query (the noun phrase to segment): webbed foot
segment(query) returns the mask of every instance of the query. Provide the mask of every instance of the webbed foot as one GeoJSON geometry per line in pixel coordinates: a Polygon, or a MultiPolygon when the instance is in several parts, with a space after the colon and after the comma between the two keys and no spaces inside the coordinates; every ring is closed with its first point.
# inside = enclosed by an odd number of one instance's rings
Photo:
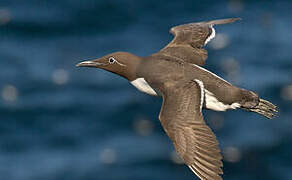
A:
{"type": "Polygon", "coordinates": [[[278,112],[277,107],[278,106],[276,106],[270,102],[266,100],[262,99],[259,99],[259,104],[252,108],[244,108],[245,110],[255,112],[264,116],[269,119],[270,119],[276,116],[277,112],[278,112]]]}

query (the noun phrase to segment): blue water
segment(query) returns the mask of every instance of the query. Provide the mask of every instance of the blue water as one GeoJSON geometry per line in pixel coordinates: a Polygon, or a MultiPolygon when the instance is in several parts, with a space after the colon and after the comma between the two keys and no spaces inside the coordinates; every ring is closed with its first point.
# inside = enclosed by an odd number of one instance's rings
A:
{"type": "Polygon", "coordinates": [[[156,52],[170,41],[172,37],[168,32],[171,26],[184,23],[218,18],[241,17],[243,21],[232,24],[217,27],[217,38],[207,46],[209,53],[207,68],[237,85],[257,92],[262,97],[278,105],[280,109],[280,116],[270,121],[259,115],[242,111],[215,112],[205,111],[205,117],[217,136],[224,155],[224,180],[260,180],[292,179],[292,58],[292,40],[291,1],[236,1],[220,1],[210,0],[200,1],[188,0],[180,1],[82,0],[0,0],[0,166],[0,180],[165,180],[196,179],[187,167],[178,163],[172,144],[161,128],[158,118],[162,99],[145,95],[137,91],[125,80],[110,73],[96,69],[76,68],[75,64],[83,60],[102,56],[115,51],[127,51],[143,56],[156,52]]]}

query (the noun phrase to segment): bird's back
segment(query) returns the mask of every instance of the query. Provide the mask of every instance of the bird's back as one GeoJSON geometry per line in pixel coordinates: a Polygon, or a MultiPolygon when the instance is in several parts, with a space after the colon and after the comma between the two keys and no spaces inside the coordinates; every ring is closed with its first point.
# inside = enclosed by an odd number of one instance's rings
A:
{"type": "Polygon", "coordinates": [[[139,67],[139,72],[138,76],[144,77],[146,81],[153,87],[160,90],[166,87],[174,86],[175,85],[182,82],[186,81],[184,73],[184,67],[186,63],[182,61],[178,61],[171,57],[153,57],[149,56],[151,57],[146,57],[139,67]]]}

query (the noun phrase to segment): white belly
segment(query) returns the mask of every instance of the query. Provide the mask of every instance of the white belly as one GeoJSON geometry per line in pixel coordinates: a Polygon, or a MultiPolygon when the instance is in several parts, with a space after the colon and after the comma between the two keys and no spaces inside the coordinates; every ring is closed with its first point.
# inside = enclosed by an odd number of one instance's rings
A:
{"type": "Polygon", "coordinates": [[[133,81],[131,81],[131,84],[135,87],[140,91],[150,95],[157,96],[158,96],[158,95],[154,89],[146,82],[144,78],[139,78],[133,81]]]}
{"type": "Polygon", "coordinates": [[[239,103],[232,103],[231,105],[225,104],[219,101],[218,100],[214,95],[214,94],[209,91],[205,89],[205,104],[207,109],[209,109],[217,111],[226,111],[228,109],[235,109],[241,106],[240,105],[239,103]]]}
{"type": "MultiPolygon", "coordinates": [[[[240,105],[239,103],[232,103],[231,105],[220,102],[214,95],[214,94],[206,89],[204,89],[205,96],[205,100],[204,101],[207,109],[215,110],[216,111],[225,111],[228,109],[235,109],[241,106],[240,105]]],[[[130,83],[140,91],[150,95],[157,96],[159,96],[159,94],[146,82],[144,78],[138,78],[130,83]]]]}

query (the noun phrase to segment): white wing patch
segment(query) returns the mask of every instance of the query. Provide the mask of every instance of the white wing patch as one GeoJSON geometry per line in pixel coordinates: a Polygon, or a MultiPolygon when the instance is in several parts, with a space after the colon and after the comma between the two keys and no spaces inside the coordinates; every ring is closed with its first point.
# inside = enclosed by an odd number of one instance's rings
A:
{"type": "Polygon", "coordinates": [[[218,100],[214,95],[214,94],[206,89],[205,90],[205,96],[206,108],[217,111],[226,111],[228,109],[235,109],[241,106],[240,105],[239,103],[233,103],[230,105],[227,104],[227,105],[219,101],[218,100]]]}
{"type": "Polygon", "coordinates": [[[211,26],[212,31],[211,35],[207,38],[204,44],[205,45],[211,40],[214,38],[215,38],[216,34],[216,32],[213,26],[211,26]]]}
{"type": "Polygon", "coordinates": [[[137,78],[136,80],[132,81],[131,80],[131,84],[135,87],[140,91],[150,95],[157,96],[158,96],[158,95],[154,89],[146,82],[144,78],[137,78]]]}
{"type": "Polygon", "coordinates": [[[204,91],[205,91],[203,82],[197,79],[195,79],[195,80],[200,87],[201,93],[201,97],[200,95],[201,99],[200,106],[200,110],[202,113],[202,109],[204,100],[204,91]]]}

